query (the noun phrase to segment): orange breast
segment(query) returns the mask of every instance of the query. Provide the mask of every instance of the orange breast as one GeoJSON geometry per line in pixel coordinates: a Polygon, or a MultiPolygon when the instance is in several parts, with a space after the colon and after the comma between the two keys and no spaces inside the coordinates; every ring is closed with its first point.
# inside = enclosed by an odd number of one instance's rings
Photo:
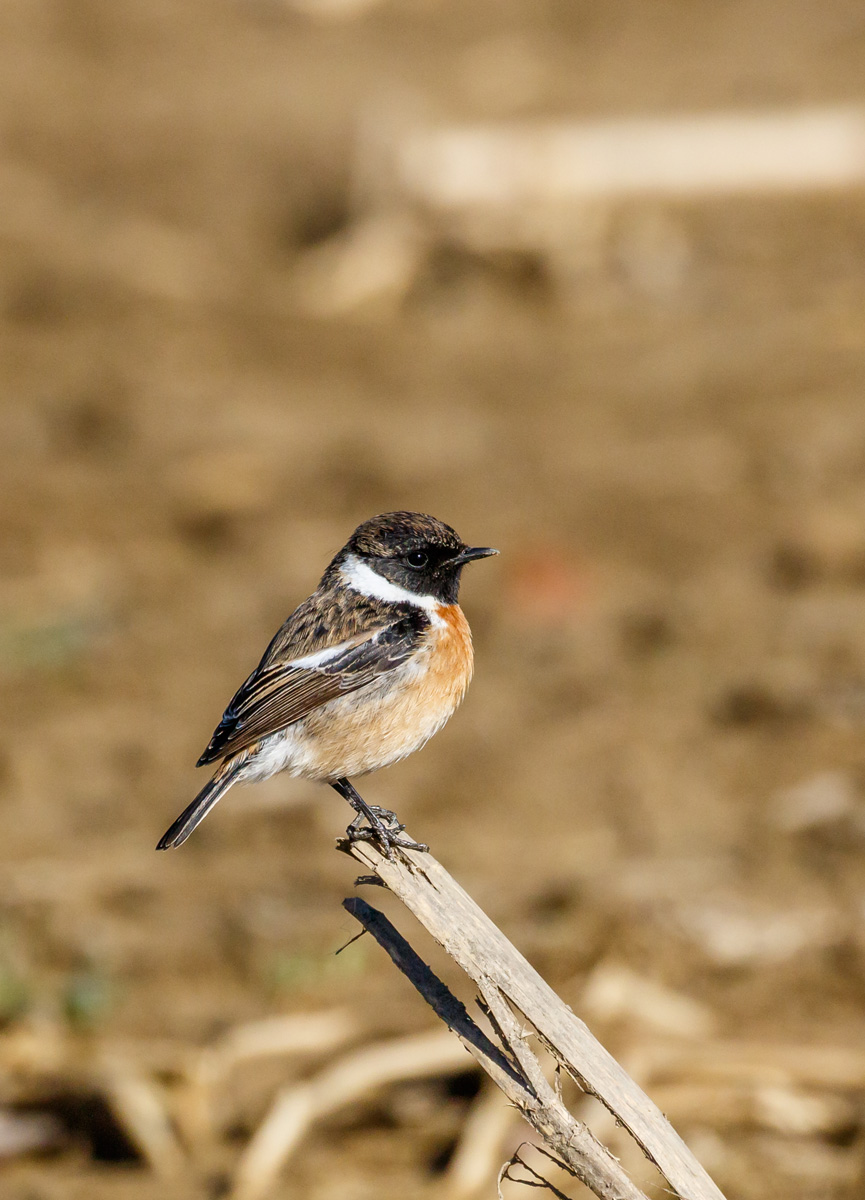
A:
{"type": "Polygon", "coordinates": [[[473,651],[471,635],[467,620],[458,604],[438,606],[436,614],[444,624],[433,627],[428,636],[433,645],[429,673],[429,686],[440,688],[443,696],[453,697],[454,706],[459,703],[471,679],[473,671],[473,651]]]}
{"type": "Polygon", "coordinates": [[[299,756],[294,773],[321,780],[365,774],[403,758],[424,744],[449,718],[463,698],[474,668],[470,628],[458,605],[440,606],[420,648],[407,664],[382,677],[377,684],[331,702],[304,718],[302,764],[299,756]]]}

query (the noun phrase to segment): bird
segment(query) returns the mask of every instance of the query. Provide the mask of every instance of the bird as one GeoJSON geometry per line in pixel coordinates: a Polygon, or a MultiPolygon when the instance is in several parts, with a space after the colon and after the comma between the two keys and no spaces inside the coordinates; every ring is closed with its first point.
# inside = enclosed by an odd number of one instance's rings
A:
{"type": "Polygon", "coordinates": [[[271,641],[260,662],[231,700],[196,766],[219,764],[212,778],[160,839],[157,850],[180,846],[234,784],[259,782],[279,773],[327,783],[349,802],[356,814],[347,831],[350,840],[376,840],[390,858],[395,847],[425,851],[429,847],[403,836],[404,827],[390,810],[365,803],[350,780],[397,762],[422,747],[448,720],[462,700],[474,671],[471,631],[458,601],[462,570],[468,563],[500,553],[491,547],[469,547],[448,524],[424,513],[400,511],[378,515],[360,524],[327,567],[316,590],[291,613],[271,641]]]}

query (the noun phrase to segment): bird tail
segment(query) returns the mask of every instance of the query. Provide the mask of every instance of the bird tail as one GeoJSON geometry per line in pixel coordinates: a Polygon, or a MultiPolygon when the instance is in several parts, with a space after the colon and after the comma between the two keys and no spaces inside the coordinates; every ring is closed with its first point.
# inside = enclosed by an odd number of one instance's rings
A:
{"type": "Polygon", "coordinates": [[[161,838],[155,849],[160,850],[181,846],[224,794],[237,780],[243,761],[223,766],[180,815],[161,838]]]}

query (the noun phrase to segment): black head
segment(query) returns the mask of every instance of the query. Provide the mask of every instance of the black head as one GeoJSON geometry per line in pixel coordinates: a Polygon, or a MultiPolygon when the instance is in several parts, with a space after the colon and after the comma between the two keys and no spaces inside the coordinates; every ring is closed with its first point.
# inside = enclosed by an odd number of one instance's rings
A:
{"type": "Polygon", "coordinates": [[[397,586],[419,596],[432,596],[444,604],[457,603],[461,571],[468,561],[499,553],[491,548],[469,548],[450,526],[428,515],[409,512],[396,512],[379,515],[365,522],[356,529],[333,565],[344,566],[351,555],[379,576],[397,586]]]}

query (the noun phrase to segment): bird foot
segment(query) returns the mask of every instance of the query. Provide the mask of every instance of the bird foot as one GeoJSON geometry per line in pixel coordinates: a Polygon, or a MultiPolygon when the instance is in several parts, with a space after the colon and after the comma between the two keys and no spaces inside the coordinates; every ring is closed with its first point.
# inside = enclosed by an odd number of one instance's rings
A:
{"type": "Polygon", "coordinates": [[[346,831],[349,842],[374,841],[378,843],[387,857],[392,860],[394,848],[414,850],[420,852],[428,852],[429,846],[401,836],[405,827],[390,810],[383,809],[378,806],[369,806],[371,817],[369,825],[360,824],[365,815],[359,814],[349,825],[346,831]]]}
{"type": "Polygon", "coordinates": [[[369,811],[382,822],[390,827],[396,827],[400,832],[405,828],[404,824],[400,824],[397,816],[393,811],[377,805],[367,805],[369,811]]]}

